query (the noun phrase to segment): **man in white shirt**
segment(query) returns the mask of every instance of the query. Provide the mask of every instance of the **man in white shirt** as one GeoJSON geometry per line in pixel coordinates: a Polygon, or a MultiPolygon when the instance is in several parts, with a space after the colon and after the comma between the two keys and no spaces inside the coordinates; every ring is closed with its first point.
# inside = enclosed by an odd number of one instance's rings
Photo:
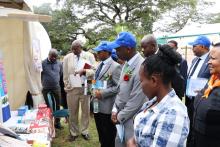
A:
{"type": "Polygon", "coordinates": [[[82,136],[85,140],[89,140],[88,128],[89,124],[90,110],[90,96],[86,94],[84,90],[85,90],[87,84],[86,81],[90,79],[92,79],[93,76],[95,71],[94,71],[96,63],[94,56],[82,50],[82,43],[80,40],[76,40],[72,42],[72,46],[71,47],[72,53],[67,54],[64,58],[63,65],[63,77],[65,88],[64,88],[67,93],[67,101],[68,107],[70,114],[69,122],[70,132],[69,141],[74,141],[78,136],[80,132],[82,136]],[[81,102],[81,120],[80,124],[81,126],[81,130],[79,130],[78,118],[79,110],[79,105],[81,102]],[[77,82],[70,78],[76,77],[73,79],[77,79],[77,75],[79,77],[77,82]]]}
{"type": "MultiPolygon", "coordinates": [[[[209,79],[210,77],[210,72],[208,67],[209,55],[209,50],[211,43],[209,39],[205,36],[198,36],[196,40],[193,42],[191,42],[188,44],[193,46],[193,52],[196,57],[193,60],[187,76],[188,79],[192,79],[201,78],[209,79]]],[[[194,109],[193,105],[194,101],[194,97],[189,95],[186,95],[186,105],[188,110],[188,114],[190,121],[190,132],[188,136],[187,142],[187,146],[190,146],[191,138],[192,140],[191,136],[192,130],[191,131],[193,120],[193,115],[194,109]]]]}

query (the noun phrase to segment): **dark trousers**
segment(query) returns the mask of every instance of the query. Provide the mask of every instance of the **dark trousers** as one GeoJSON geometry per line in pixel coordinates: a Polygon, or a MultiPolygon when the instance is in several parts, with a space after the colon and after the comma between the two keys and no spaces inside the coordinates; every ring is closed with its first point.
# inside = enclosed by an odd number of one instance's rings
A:
{"type": "MultiPolygon", "coordinates": [[[[53,98],[52,100],[54,105],[55,103],[56,101],[56,106],[56,110],[60,110],[60,102],[61,92],[60,88],[56,88],[58,89],[43,89],[42,91],[44,98],[45,101],[48,107],[49,107],[49,102],[48,101],[47,94],[50,92],[54,97],[54,99],[53,98]],[[54,100],[55,100],[55,102],[53,101],[54,100]]],[[[61,124],[60,123],[60,118],[56,118],[55,121],[55,125],[61,124]]],[[[53,110],[54,112],[55,110],[55,109],[53,110]]],[[[55,108],[54,106],[53,107],[55,108]]]]}
{"type": "Polygon", "coordinates": [[[68,109],[67,102],[66,92],[65,91],[61,89],[61,105],[62,105],[64,109],[68,109]]]}
{"type": "Polygon", "coordinates": [[[187,108],[188,114],[190,121],[190,129],[189,134],[187,138],[187,147],[190,147],[192,143],[192,134],[193,120],[194,106],[194,98],[193,96],[190,100],[190,98],[186,96],[185,103],[185,104],[187,108]]]}
{"type": "Polygon", "coordinates": [[[111,114],[95,113],[94,116],[97,129],[99,137],[99,141],[101,145],[101,147],[115,147],[116,128],[114,124],[112,123],[111,118],[111,114]]]}

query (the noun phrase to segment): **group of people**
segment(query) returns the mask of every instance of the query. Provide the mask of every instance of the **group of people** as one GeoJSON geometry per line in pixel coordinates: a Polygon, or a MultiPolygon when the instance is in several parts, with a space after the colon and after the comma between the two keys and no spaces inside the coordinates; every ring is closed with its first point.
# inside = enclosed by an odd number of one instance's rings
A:
{"type": "MultiPolygon", "coordinates": [[[[80,134],[86,140],[90,139],[88,130],[90,113],[90,105],[94,100],[98,100],[98,112],[94,112],[94,117],[101,147],[122,147],[126,146],[130,147],[139,146],[143,147],[154,146],[165,146],[170,147],[186,145],[190,147],[220,146],[220,89],[220,43],[215,44],[210,51],[211,41],[205,36],[200,36],[190,44],[196,57],[188,70],[187,62],[177,51],[178,45],[176,41],[172,40],[164,45],[157,44],[156,38],[152,35],[147,35],[143,37],[140,44],[144,57],[137,50],[137,42],[135,36],[129,32],[121,32],[113,42],[101,41],[97,47],[93,49],[97,56],[99,62],[97,62],[93,54],[82,50],[83,46],[82,42],[78,40],[73,41],[71,47],[71,52],[64,57],[62,65],[57,59],[57,52],[54,48],[50,52],[48,58],[42,62],[43,70],[42,74],[43,94],[47,104],[47,93],[50,92],[54,95],[58,111],[60,104],[60,76],[63,76],[63,80],[69,113],[69,126],[70,134],[68,140],[75,141],[80,134]],[[208,79],[205,87],[196,91],[196,97],[186,93],[190,79],[196,79],[199,78],[208,79]],[[91,88],[95,81],[107,82],[105,88],[91,88]],[[80,124],[78,119],[79,115],[79,108],[81,108],[81,119],[80,124]],[[184,95],[186,103],[181,102],[184,95]],[[87,93],[91,89],[91,94],[87,93]]],[[[56,118],[55,127],[60,128],[60,120],[56,118]]]]}

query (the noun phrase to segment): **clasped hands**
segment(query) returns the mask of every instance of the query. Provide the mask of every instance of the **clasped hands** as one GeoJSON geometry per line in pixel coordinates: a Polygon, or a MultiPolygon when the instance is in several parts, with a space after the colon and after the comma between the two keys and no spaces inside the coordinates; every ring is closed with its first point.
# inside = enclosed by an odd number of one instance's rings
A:
{"type": "Polygon", "coordinates": [[[117,119],[117,113],[116,112],[112,112],[111,119],[114,124],[119,124],[119,121],[117,119]]]}

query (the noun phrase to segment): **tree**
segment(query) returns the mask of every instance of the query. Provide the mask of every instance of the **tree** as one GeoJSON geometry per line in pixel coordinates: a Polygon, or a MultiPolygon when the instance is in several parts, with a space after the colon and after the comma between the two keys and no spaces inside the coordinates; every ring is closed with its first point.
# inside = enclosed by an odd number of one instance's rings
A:
{"type": "Polygon", "coordinates": [[[48,23],[42,23],[49,35],[52,45],[52,47],[62,51],[63,54],[66,54],[70,48],[71,42],[77,38],[77,35],[82,34],[84,34],[84,30],[80,32],[80,21],[77,21],[78,19],[69,9],[65,7],[61,9],[53,10],[52,9],[50,5],[51,4],[43,4],[43,5],[39,7],[35,7],[34,10],[35,13],[51,15],[52,17],[52,22],[48,23]]]}
{"type": "Polygon", "coordinates": [[[160,19],[157,20],[155,30],[159,30],[163,32],[168,32],[175,33],[180,30],[189,22],[205,23],[209,23],[211,21],[209,21],[212,15],[213,14],[207,13],[208,12],[204,11],[204,6],[206,9],[206,10],[212,6],[213,6],[214,2],[208,2],[201,0],[196,1],[198,2],[193,2],[192,0],[191,7],[183,5],[182,6],[178,6],[163,14],[160,19]],[[163,26],[161,25],[159,24],[163,24],[163,26]]]}
{"type": "Polygon", "coordinates": [[[184,27],[187,22],[193,18],[198,14],[197,8],[198,0],[66,0],[61,2],[63,4],[61,9],[52,11],[51,16],[52,14],[53,19],[52,23],[45,24],[45,26],[48,31],[52,41],[53,46],[66,51],[69,49],[71,41],[75,40],[79,35],[83,35],[87,40],[86,44],[87,48],[92,48],[98,44],[102,40],[113,40],[117,34],[121,31],[130,31],[134,33],[139,40],[145,35],[153,32],[153,26],[157,21],[160,26],[155,29],[167,30],[165,31],[175,32],[184,27]],[[164,20],[168,23],[162,21],[164,20]]]}
{"type": "Polygon", "coordinates": [[[51,15],[53,10],[52,11],[51,4],[49,3],[45,3],[43,4],[39,7],[33,6],[34,12],[34,13],[39,14],[51,15]]]}
{"type": "Polygon", "coordinates": [[[91,0],[66,0],[65,4],[70,8],[75,15],[79,16],[83,23],[83,27],[85,31],[85,36],[91,44],[97,44],[97,41],[107,38],[108,39],[117,34],[116,30],[119,25],[122,28],[126,28],[140,38],[145,34],[152,33],[153,29],[153,23],[162,18],[162,14],[163,14],[172,10],[179,10],[178,17],[182,17],[181,21],[176,18],[175,23],[181,27],[185,26],[184,25],[190,17],[197,3],[197,0],[186,0],[188,1],[180,0],[91,0]],[[186,11],[189,13],[181,13],[186,11]]]}

